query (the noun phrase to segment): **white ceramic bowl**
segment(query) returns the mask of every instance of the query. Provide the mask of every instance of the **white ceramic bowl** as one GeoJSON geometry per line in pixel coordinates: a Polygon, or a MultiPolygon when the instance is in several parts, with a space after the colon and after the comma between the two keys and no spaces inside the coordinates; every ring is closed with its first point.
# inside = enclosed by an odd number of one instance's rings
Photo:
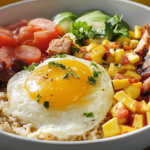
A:
{"type": "MultiPolygon", "coordinates": [[[[106,13],[113,16],[116,13],[124,15],[123,20],[127,22],[130,26],[132,30],[135,25],[143,26],[148,22],[150,26],[150,8],[133,2],[128,1],[116,0],[57,0],[33,0],[31,1],[25,1],[13,4],[0,8],[0,25],[8,25],[20,19],[30,19],[38,17],[42,17],[51,19],[56,13],[63,11],[70,11],[78,15],[87,10],[99,9],[106,13]]],[[[88,141],[72,142],[43,141],[26,138],[0,131],[0,149],[5,150],[64,150],[84,150],[82,149],[91,150],[110,150],[108,149],[115,150],[141,150],[149,146],[150,146],[150,126],[145,127],[137,131],[130,133],[114,137],[97,140],[88,141]]]]}

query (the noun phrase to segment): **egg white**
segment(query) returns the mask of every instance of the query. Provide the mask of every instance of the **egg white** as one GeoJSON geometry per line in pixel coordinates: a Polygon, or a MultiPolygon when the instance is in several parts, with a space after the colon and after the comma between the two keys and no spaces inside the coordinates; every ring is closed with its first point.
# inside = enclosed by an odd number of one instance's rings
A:
{"type": "MultiPolygon", "coordinates": [[[[100,123],[104,119],[112,104],[114,93],[112,85],[111,80],[108,74],[102,66],[98,65],[98,68],[95,69],[102,72],[98,77],[95,85],[91,85],[89,89],[89,94],[82,98],[88,102],[83,105],[78,105],[68,108],[64,111],[60,111],[51,108],[47,109],[41,104],[37,103],[37,101],[32,99],[27,91],[24,87],[26,79],[32,73],[28,71],[22,71],[18,73],[10,79],[7,88],[8,99],[10,104],[10,108],[12,112],[13,117],[17,117],[23,124],[31,123],[33,127],[34,127],[41,131],[41,132],[45,132],[51,134],[55,136],[59,139],[67,139],[71,135],[80,135],[89,130],[100,123]],[[94,118],[83,115],[86,112],[93,112],[94,118]]],[[[86,60],[67,55],[67,57],[63,58],[51,58],[46,60],[37,67],[37,68],[48,64],[48,62],[53,61],[65,59],[70,59],[70,60],[74,59],[81,62],[88,66],[91,70],[96,67],[91,65],[91,62],[86,60]]]]}

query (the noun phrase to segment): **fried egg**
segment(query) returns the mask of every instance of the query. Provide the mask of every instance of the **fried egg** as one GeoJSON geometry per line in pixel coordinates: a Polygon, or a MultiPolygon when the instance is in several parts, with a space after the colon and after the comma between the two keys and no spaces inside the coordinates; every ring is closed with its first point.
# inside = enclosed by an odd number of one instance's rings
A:
{"type": "Polygon", "coordinates": [[[34,127],[43,132],[51,134],[55,136],[59,139],[69,138],[69,136],[76,135],[81,135],[85,132],[91,129],[95,126],[99,124],[106,116],[112,104],[114,93],[110,77],[103,67],[99,65],[94,65],[89,61],[71,56],[67,55],[66,57],[62,58],[51,58],[46,60],[38,66],[32,71],[22,71],[18,73],[9,80],[7,88],[8,100],[10,104],[10,108],[12,112],[13,117],[17,117],[23,124],[31,123],[33,127],[34,127]],[[93,77],[93,70],[99,71],[98,77],[96,77],[96,83],[94,84],[89,83],[89,77],[93,77]],[[51,64],[55,63],[55,65],[51,64]]]}

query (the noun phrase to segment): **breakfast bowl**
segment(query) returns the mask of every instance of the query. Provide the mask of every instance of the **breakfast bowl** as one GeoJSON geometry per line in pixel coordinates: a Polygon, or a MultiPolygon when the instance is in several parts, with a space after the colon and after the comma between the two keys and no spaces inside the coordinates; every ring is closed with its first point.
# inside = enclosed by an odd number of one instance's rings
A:
{"type": "MultiPolygon", "coordinates": [[[[61,12],[71,12],[76,15],[80,15],[87,11],[95,10],[99,10],[113,17],[117,12],[118,16],[123,15],[123,20],[129,25],[131,30],[134,30],[134,26],[139,26],[143,27],[146,23],[150,24],[150,18],[149,20],[150,11],[149,7],[130,1],[116,0],[109,1],[111,0],[78,0],[74,1],[64,0],[54,0],[56,1],[48,0],[31,0],[29,1],[24,1],[5,6],[0,9],[0,26],[6,27],[7,26],[22,19],[26,19],[29,20],[37,18],[43,18],[52,19],[57,14],[61,12]]],[[[68,150],[71,149],[73,150],[80,149],[78,150],[85,149],[89,150],[94,149],[96,150],[101,149],[107,149],[105,150],[113,149],[117,150],[121,149],[124,150],[128,149],[130,150],[134,149],[139,150],[143,149],[149,146],[150,130],[150,126],[148,125],[137,130],[126,134],[118,135],[112,137],[108,137],[99,139],[73,141],[57,140],[45,140],[37,139],[34,137],[22,137],[26,135],[26,132],[24,132],[23,136],[16,135],[19,130],[15,134],[11,133],[10,134],[8,129],[7,132],[0,130],[0,149],[5,150],[9,149],[22,150],[30,149],[33,150],[43,150],[53,149],[57,150],[62,149],[68,150]]],[[[24,78],[20,78],[21,74],[21,72],[11,79],[10,79],[7,90],[11,92],[7,95],[9,99],[14,97],[18,101],[10,101],[13,110],[13,114],[17,114],[15,110],[15,103],[19,103],[19,98],[22,97],[26,100],[26,97],[23,97],[24,93],[19,95],[12,90],[13,88],[20,87],[21,83],[24,78]],[[19,84],[15,81],[19,80],[19,84]]],[[[98,64],[99,71],[102,72],[102,76],[104,81],[97,79],[97,81],[107,89],[104,95],[100,93],[106,101],[113,94],[110,80],[107,76],[106,71],[98,64]]],[[[37,113],[33,117],[29,118],[29,122],[34,124],[34,120],[41,120],[41,124],[46,121],[39,115],[38,119],[38,114],[42,112],[47,115],[45,110],[42,107],[42,111],[40,111],[41,107],[37,106],[32,101],[31,104],[26,106],[31,110],[36,106],[39,111],[33,113],[37,113]]],[[[50,65],[54,64],[54,60],[60,62],[59,58],[52,58],[51,63],[46,60],[44,62],[50,65]]],[[[109,110],[110,106],[109,102],[107,102],[108,108],[103,105],[99,108],[104,111],[109,110]]],[[[74,117],[79,115],[76,109],[76,113],[65,122],[67,127],[67,123],[74,117]]],[[[78,61],[79,65],[81,65],[79,60],[73,56],[67,56],[68,60],[75,59],[78,61]]],[[[81,126],[84,131],[84,126],[80,124],[75,125],[79,133],[81,126]]],[[[31,114],[27,112],[25,119],[28,120],[28,118],[31,114]]],[[[39,71],[43,64],[41,62],[40,66],[36,66],[39,71]]],[[[89,62],[81,60],[81,62],[87,65],[89,62]]],[[[65,121],[64,117],[63,120],[55,120],[60,123],[65,121]]],[[[92,112],[88,114],[84,113],[85,116],[89,115],[93,115],[92,112]]],[[[41,97],[38,93],[38,104],[41,97]]],[[[28,129],[28,124],[23,126],[24,128],[28,129]]],[[[69,72],[73,77],[78,78],[78,77],[69,72]]],[[[93,108],[93,112],[95,111],[94,108],[97,109],[96,104],[93,108]]],[[[19,107],[22,107],[23,102],[22,100],[19,107]]],[[[103,116],[103,112],[100,112],[99,116],[103,116]]],[[[63,133],[62,136],[66,135],[63,131],[59,133],[63,133]]],[[[47,108],[47,102],[43,105],[47,108]]],[[[35,78],[31,78],[30,83],[35,78]]],[[[6,129],[10,125],[6,124],[6,129]]],[[[65,61],[66,58],[61,58],[65,61]]],[[[78,91],[78,87],[73,87],[77,89],[78,91]]],[[[27,71],[25,74],[29,74],[27,71]]],[[[9,118],[13,120],[15,118],[9,118]]],[[[22,116],[17,115],[21,118],[22,116]]],[[[100,72],[96,74],[101,74],[100,72]]],[[[79,120],[81,118],[76,118],[79,120]]]]}

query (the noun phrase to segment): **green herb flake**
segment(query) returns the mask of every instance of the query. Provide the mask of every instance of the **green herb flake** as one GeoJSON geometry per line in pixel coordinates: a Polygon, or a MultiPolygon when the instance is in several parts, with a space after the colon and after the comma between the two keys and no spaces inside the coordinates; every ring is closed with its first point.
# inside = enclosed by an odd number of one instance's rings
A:
{"type": "Polygon", "coordinates": [[[98,75],[102,72],[94,70],[93,70],[93,77],[98,77],[98,75]]]}
{"type": "Polygon", "coordinates": [[[70,74],[71,75],[75,78],[80,78],[80,77],[73,73],[72,69],[70,68],[68,68],[68,70],[70,74]]]}
{"type": "Polygon", "coordinates": [[[98,68],[97,64],[92,61],[91,64],[92,65],[97,68],[98,68]]]}
{"type": "Polygon", "coordinates": [[[42,97],[39,93],[37,96],[37,101],[39,104],[39,102],[42,97]]]}
{"type": "Polygon", "coordinates": [[[44,101],[44,106],[47,110],[49,107],[49,101],[44,101]]]}
{"type": "Polygon", "coordinates": [[[50,57],[54,58],[63,58],[67,56],[66,54],[57,54],[50,57]]]}
{"type": "Polygon", "coordinates": [[[87,52],[85,51],[82,56],[81,58],[83,58],[87,52]]]}
{"type": "Polygon", "coordinates": [[[52,65],[53,66],[62,68],[64,71],[66,68],[67,67],[62,64],[58,63],[57,63],[53,61],[48,63],[48,67],[50,67],[52,65]]]}
{"type": "Polygon", "coordinates": [[[71,49],[72,53],[79,52],[80,50],[81,49],[74,46],[73,45],[71,49]]]}
{"type": "Polygon", "coordinates": [[[63,79],[69,79],[69,75],[68,77],[69,73],[65,73],[65,76],[64,74],[63,79]]]}
{"type": "Polygon", "coordinates": [[[103,61],[102,65],[110,67],[109,66],[109,64],[104,62],[103,61]]]}
{"type": "Polygon", "coordinates": [[[33,63],[28,67],[24,66],[24,70],[26,70],[33,71],[35,68],[36,67],[40,64],[36,63],[33,63]]]}
{"type": "Polygon", "coordinates": [[[90,117],[94,118],[94,116],[93,112],[89,112],[91,113],[84,113],[83,115],[87,116],[85,117],[90,117]]]}
{"type": "Polygon", "coordinates": [[[88,83],[94,85],[96,84],[97,79],[91,76],[88,76],[88,83]]]}
{"type": "Polygon", "coordinates": [[[60,35],[59,37],[58,35],[57,39],[61,39],[60,35]]]}
{"type": "Polygon", "coordinates": [[[116,67],[120,68],[121,64],[117,63],[115,63],[114,66],[118,66],[116,67]]]}

